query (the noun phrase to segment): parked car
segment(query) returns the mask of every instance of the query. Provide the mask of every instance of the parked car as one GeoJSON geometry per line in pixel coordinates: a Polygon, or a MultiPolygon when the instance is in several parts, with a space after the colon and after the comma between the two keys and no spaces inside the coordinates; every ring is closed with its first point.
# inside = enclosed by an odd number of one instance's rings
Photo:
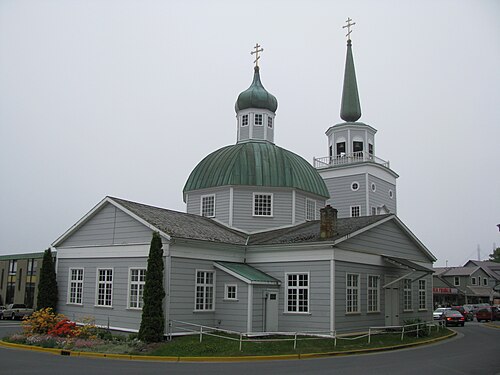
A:
{"type": "Polygon", "coordinates": [[[478,322],[484,321],[488,322],[492,320],[492,311],[491,307],[487,306],[489,307],[483,307],[479,308],[476,312],[476,318],[478,322]]]}
{"type": "Polygon", "coordinates": [[[10,319],[14,320],[17,319],[21,319],[26,316],[30,316],[33,312],[33,309],[27,308],[25,304],[9,304],[11,305],[7,305],[6,309],[3,311],[1,319],[10,319]]]}
{"type": "Polygon", "coordinates": [[[500,320],[500,308],[496,306],[492,306],[491,308],[492,312],[492,320],[500,320]]]}
{"type": "Polygon", "coordinates": [[[447,326],[452,325],[459,325],[463,327],[465,324],[465,318],[459,311],[451,309],[444,311],[442,315],[442,319],[445,321],[445,325],[447,326]]]}
{"type": "Polygon", "coordinates": [[[472,311],[467,307],[465,305],[463,306],[452,306],[451,309],[454,310],[458,311],[465,317],[466,321],[473,321],[474,315],[472,311]]]}
{"type": "Polygon", "coordinates": [[[3,319],[3,311],[5,310],[5,306],[1,305],[3,306],[0,306],[0,319],[3,319]]]}
{"type": "Polygon", "coordinates": [[[451,309],[450,308],[446,308],[440,307],[442,308],[437,308],[433,313],[433,319],[436,320],[440,320],[442,318],[442,314],[446,311],[451,309]]]}

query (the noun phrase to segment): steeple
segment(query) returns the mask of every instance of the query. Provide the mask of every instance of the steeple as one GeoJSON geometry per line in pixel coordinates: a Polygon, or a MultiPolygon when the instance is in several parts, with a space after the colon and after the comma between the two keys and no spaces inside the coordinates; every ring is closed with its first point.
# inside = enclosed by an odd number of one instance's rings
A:
{"type": "MultiPolygon", "coordinates": [[[[347,35],[349,38],[347,41],[347,49],[345,70],[342,97],[340,116],[345,122],[356,122],[361,116],[361,110],[356,79],[352,50],[352,43],[350,37],[351,30],[347,35]]],[[[348,23],[349,26],[353,25],[348,23]]]]}

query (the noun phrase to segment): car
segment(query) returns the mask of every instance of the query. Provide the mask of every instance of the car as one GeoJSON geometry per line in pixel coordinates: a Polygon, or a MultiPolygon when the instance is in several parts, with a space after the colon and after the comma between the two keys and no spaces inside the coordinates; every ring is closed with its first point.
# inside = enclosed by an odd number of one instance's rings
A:
{"type": "Polygon", "coordinates": [[[492,314],[492,320],[500,320],[500,308],[496,306],[491,306],[492,314]]]}
{"type": "Polygon", "coordinates": [[[465,324],[465,318],[459,311],[451,309],[444,311],[442,315],[442,319],[444,320],[446,326],[453,325],[462,326],[462,328],[465,324]]]}
{"type": "Polygon", "coordinates": [[[465,317],[466,321],[473,321],[474,315],[472,311],[467,307],[465,305],[463,306],[452,306],[451,309],[454,310],[458,311],[465,317]]]}
{"type": "Polygon", "coordinates": [[[29,316],[33,313],[33,309],[29,308],[27,308],[25,304],[11,304],[7,306],[5,310],[3,310],[1,318],[4,319],[10,319],[14,320],[17,319],[21,319],[27,316],[29,316]]]}
{"type": "Polygon", "coordinates": [[[492,320],[492,311],[491,307],[487,306],[488,307],[482,307],[477,310],[475,315],[478,322],[484,321],[488,322],[492,320]]]}
{"type": "Polygon", "coordinates": [[[445,308],[441,307],[434,310],[433,315],[433,319],[436,320],[440,320],[442,316],[442,314],[446,311],[451,309],[449,308],[445,308]]]}
{"type": "Polygon", "coordinates": [[[1,305],[3,306],[0,306],[0,319],[3,319],[3,311],[5,310],[5,306],[1,305]]]}

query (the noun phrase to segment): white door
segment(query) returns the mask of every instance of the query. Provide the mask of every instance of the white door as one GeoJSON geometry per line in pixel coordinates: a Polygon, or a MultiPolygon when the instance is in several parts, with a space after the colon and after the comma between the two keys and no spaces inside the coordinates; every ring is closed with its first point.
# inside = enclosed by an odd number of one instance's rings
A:
{"type": "Polygon", "coordinates": [[[265,324],[264,331],[269,332],[274,332],[278,331],[278,291],[266,291],[265,310],[265,324]]]}
{"type": "Polygon", "coordinates": [[[395,287],[389,287],[385,289],[385,326],[395,326],[399,325],[399,289],[395,287]]]}

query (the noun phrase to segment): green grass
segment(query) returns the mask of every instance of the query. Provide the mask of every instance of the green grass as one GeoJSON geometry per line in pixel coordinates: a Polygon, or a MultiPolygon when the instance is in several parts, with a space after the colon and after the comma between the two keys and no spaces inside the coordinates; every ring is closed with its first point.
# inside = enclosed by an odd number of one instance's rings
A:
{"type": "MultiPolygon", "coordinates": [[[[451,332],[447,329],[442,329],[438,332],[433,331],[431,335],[422,338],[410,337],[405,337],[404,341],[400,341],[400,334],[388,334],[372,336],[370,345],[366,337],[355,340],[338,339],[336,348],[332,339],[309,339],[302,341],[297,341],[297,347],[294,351],[294,341],[243,342],[241,353],[239,350],[239,341],[234,341],[216,337],[204,335],[202,343],[199,342],[199,335],[176,337],[172,341],[163,343],[148,353],[143,354],[158,356],[180,356],[184,357],[189,356],[193,357],[204,356],[258,356],[315,353],[330,352],[339,352],[353,350],[384,347],[388,346],[413,343],[439,337],[445,336],[451,332]]],[[[283,337],[289,339],[294,337],[283,337]]]]}

